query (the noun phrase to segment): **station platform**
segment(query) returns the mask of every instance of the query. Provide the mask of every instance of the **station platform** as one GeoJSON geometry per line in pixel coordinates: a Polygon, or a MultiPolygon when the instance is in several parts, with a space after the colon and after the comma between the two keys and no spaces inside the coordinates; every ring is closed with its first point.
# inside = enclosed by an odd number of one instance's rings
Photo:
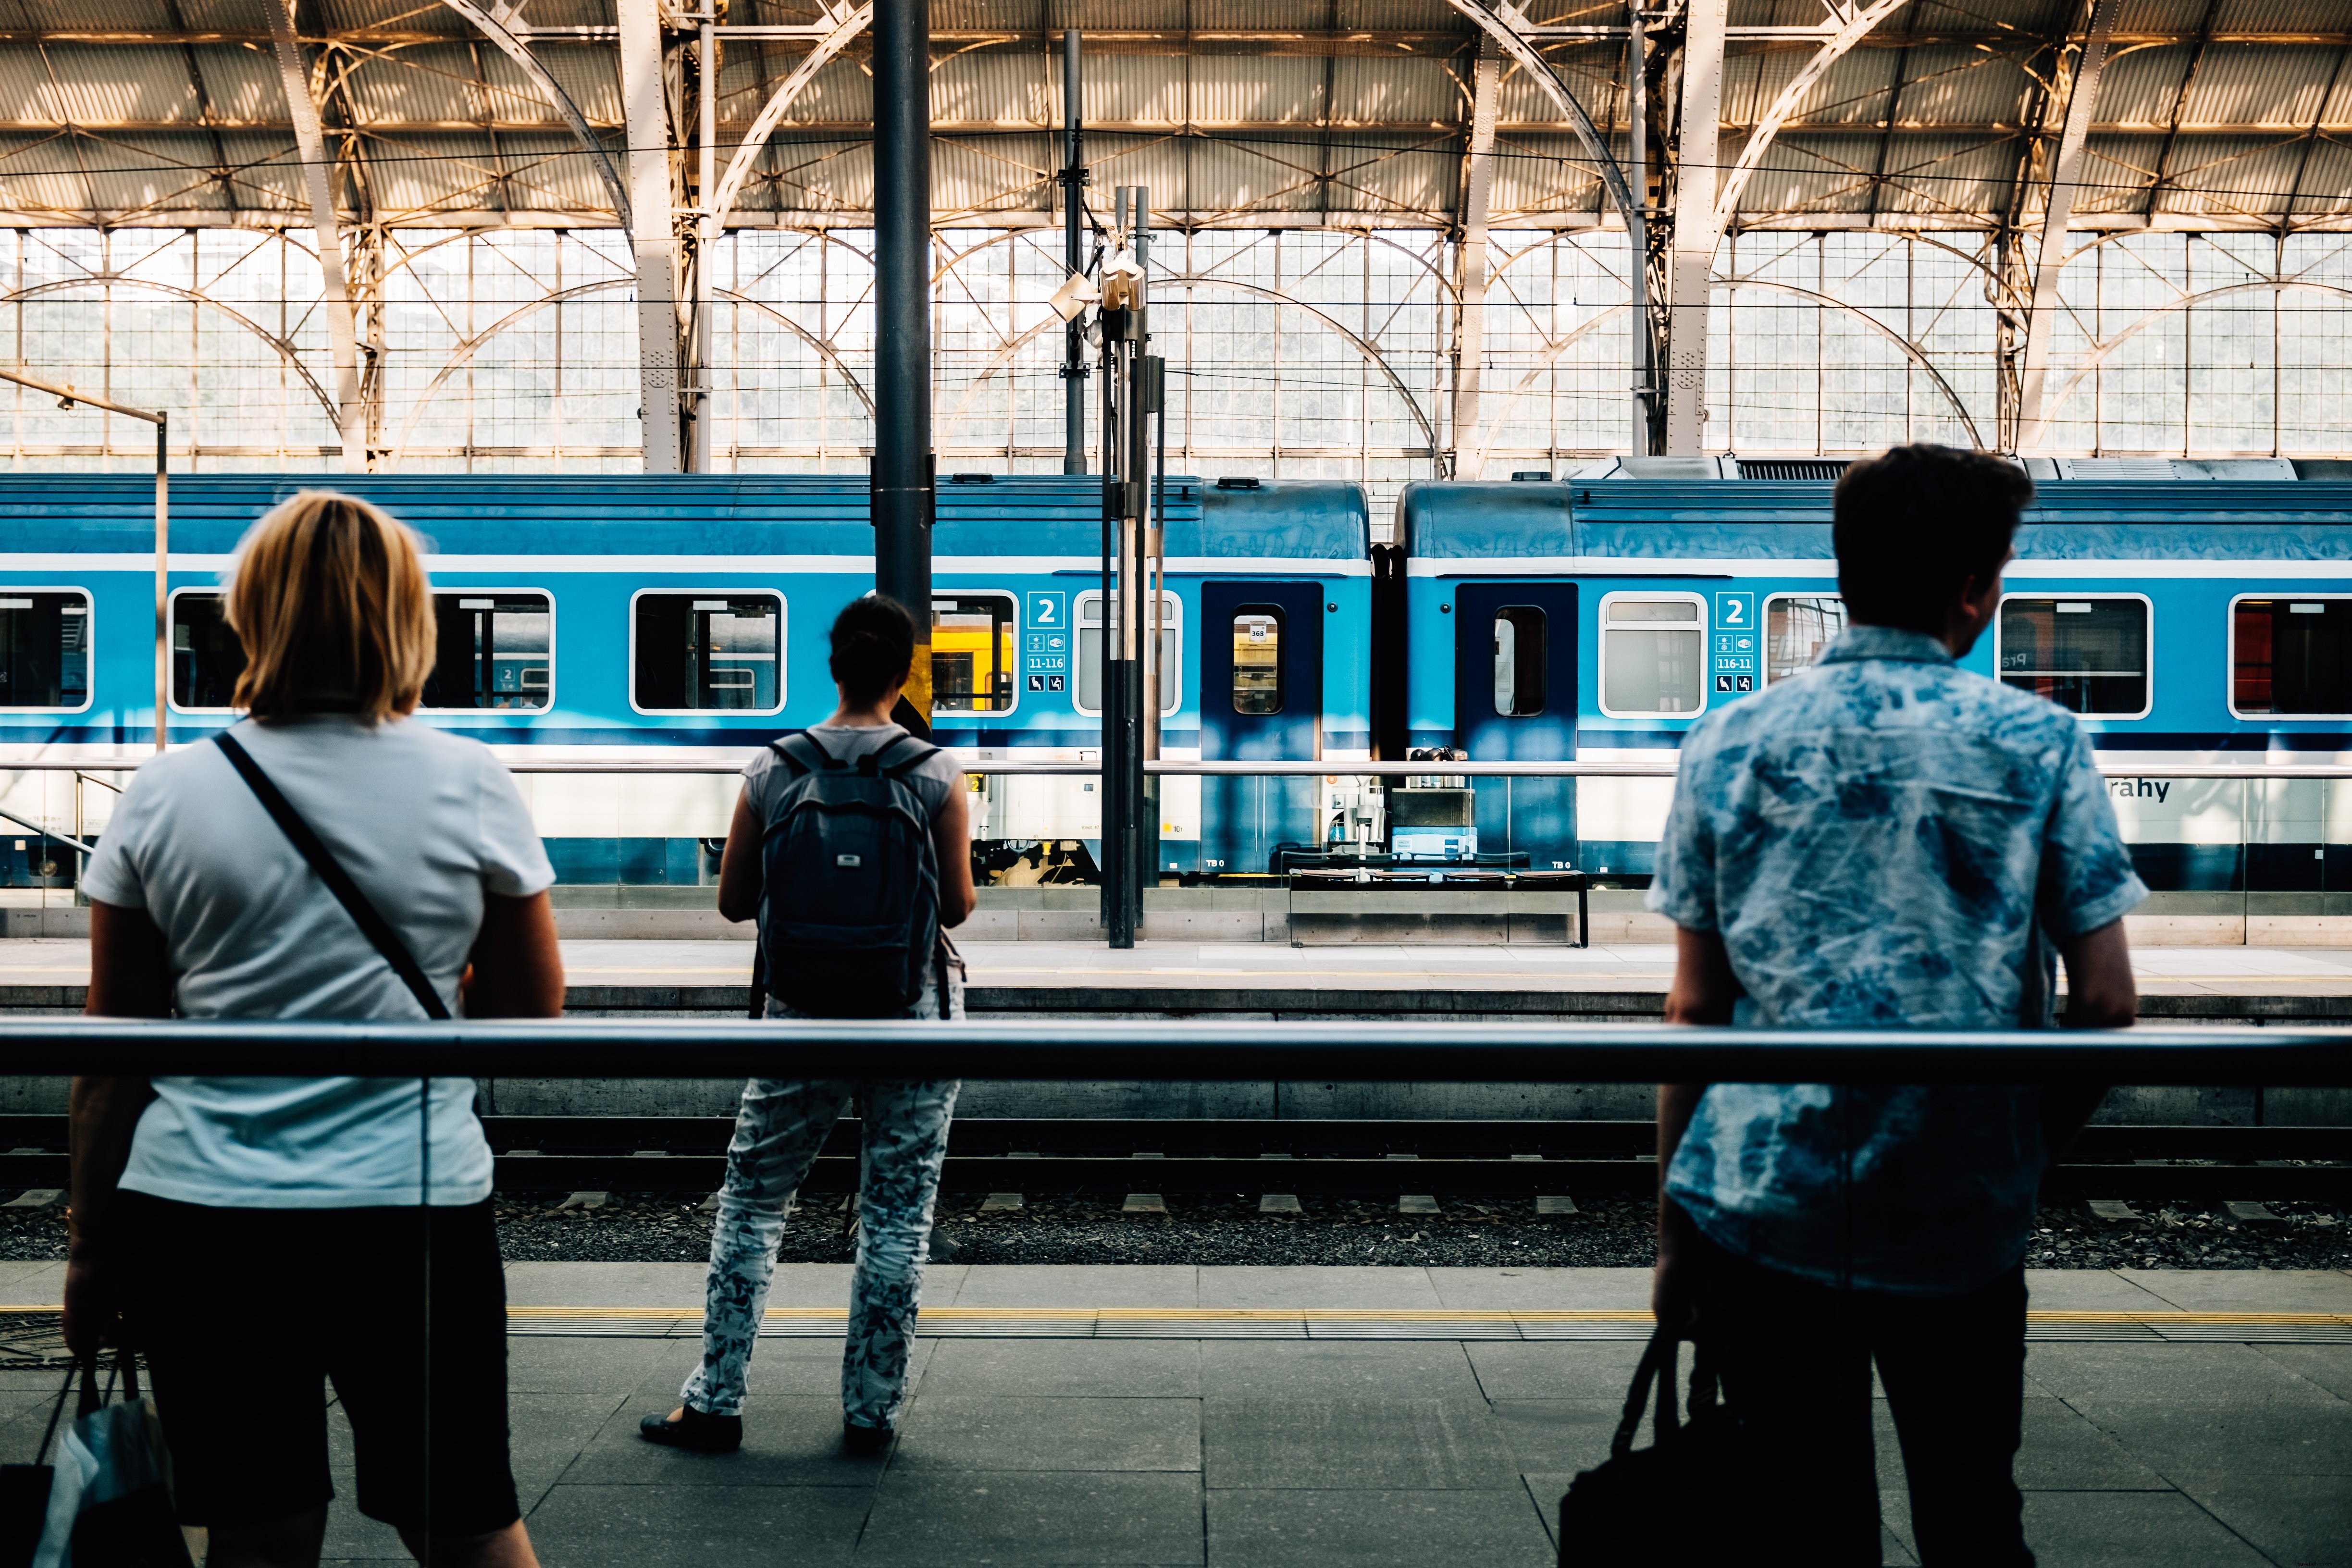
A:
{"type": "MultiPolygon", "coordinates": [[[[962,941],[976,1010],[1297,1010],[1325,1002],[1336,1010],[1447,1010],[1595,1013],[1614,1010],[1602,998],[1624,997],[1623,1011],[1654,1011],[1672,977],[1673,947],[1656,943],[1597,943],[1588,949],[1540,945],[1292,946],[1274,944],[1147,940],[1128,950],[1109,950],[1097,941],[962,941]]],[[[574,1007],[734,1009],[750,977],[751,947],[733,940],[632,940],[565,939],[562,947],[574,1007]]],[[[2352,947],[2175,946],[2143,945],[2132,953],[2144,997],[2352,998],[2352,947]]],[[[74,989],[88,983],[89,943],[79,938],[0,939],[0,988],[8,1005],[31,1006],[36,988],[74,989]]]]}
{"type": "MultiPolygon", "coordinates": [[[[1453,1561],[1535,1568],[1553,1562],[1557,1499],[1577,1471],[1602,1460],[1646,1323],[1647,1270],[1632,1269],[1238,1268],[940,1265],[930,1270],[913,1397],[890,1455],[863,1461],[838,1454],[838,1315],[848,1289],[845,1264],[780,1268],[767,1339],[753,1359],[745,1449],[724,1458],[682,1455],[641,1442],[637,1417],[670,1406],[698,1353],[698,1264],[514,1263],[508,1268],[515,1465],[541,1558],[561,1565],[795,1563],[1205,1564],[1212,1568],[1378,1568],[1453,1561]],[[1584,1321],[1595,1333],[1534,1340],[1494,1325],[1584,1321]],[[1147,1326],[1147,1332],[1102,1333],[1105,1320],[1147,1326]]],[[[2352,1273],[2329,1271],[2035,1270],[2021,1480],[2029,1539],[2044,1568],[2224,1568],[2352,1563],[2352,1273]]],[[[0,1460],[28,1458],[54,1378],[31,1369],[0,1372],[0,1460]]],[[[1878,1422],[1887,1563],[1913,1563],[1899,1454],[1883,1410],[1878,1422]]],[[[404,1561],[391,1533],[351,1511],[338,1501],[327,1560],[359,1564],[404,1561]]],[[[57,1301],[61,1264],[0,1264],[0,1297],[18,1308],[57,1301]]],[[[350,1492],[349,1430],[336,1422],[338,1487],[350,1492]]]]}

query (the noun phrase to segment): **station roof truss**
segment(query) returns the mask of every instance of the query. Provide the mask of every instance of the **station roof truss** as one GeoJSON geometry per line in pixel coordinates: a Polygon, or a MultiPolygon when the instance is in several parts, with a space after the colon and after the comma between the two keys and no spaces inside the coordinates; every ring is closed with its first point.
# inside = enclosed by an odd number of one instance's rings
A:
{"type": "MultiPolygon", "coordinates": [[[[1532,0],[1522,13],[1491,0],[935,0],[933,20],[934,209],[942,226],[1041,226],[1056,222],[1061,27],[1082,30],[1092,202],[1116,185],[1147,185],[1161,222],[1183,227],[1463,228],[1482,45],[1500,41],[1484,224],[1497,230],[1615,226],[1621,221],[1596,160],[1562,106],[1563,88],[1621,163],[1628,149],[1627,8],[1603,1],[1532,0]]],[[[625,223],[626,143],[615,5],[601,0],[0,0],[0,221],[11,225],[310,227],[316,221],[304,142],[326,163],[334,221],[361,227],[616,227],[625,223]],[[289,23],[318,120],[315,142],[289,102],[278,19],[289,23]]],[[[2037,221],[2065,134],[2065,100],[2098,7],[2085,0],[1731,0],[1725,37],[1718,152],[1727,229],[1988,230],[2037,221]]],[[[2337,0],[2110,0],[2105,62],[2083,134],[2069,223],[2074,229],[2290,230],[2343,225],[2352,198],[2352,14],[2337,0]]],[[[862,12],[853,0],[714,0],[718,52],[714,167],[728,171],[723,227],[858,228],[870,222],[870,99],[862,12]]],[[[679,213],[697,211],[696,116],[684,110],[698,13],[667,12],[679,213]]],[[[1671,110],[1678,8],[1649,10],[1653,113],[1671,110]]]]}

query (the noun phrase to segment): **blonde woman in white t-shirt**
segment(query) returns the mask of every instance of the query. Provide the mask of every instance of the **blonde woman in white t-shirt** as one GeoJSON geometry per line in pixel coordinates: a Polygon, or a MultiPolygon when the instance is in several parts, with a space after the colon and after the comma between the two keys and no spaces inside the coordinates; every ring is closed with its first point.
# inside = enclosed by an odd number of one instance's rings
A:
{"type": "MultiPolygon", "coordinates": [[[[325,1387],[331,1379],[355,1434],[358,1509],[397,1528],[411,1552],[440,1568],[531,1568],[508,1458],[503,1283],[489,1197],[491,1165],[468,1078],[77,1078],[73,1089],[72,1244],[66,1291],[66,1335],[84,1354],[120,1334],[147,1354],[170,1447],[182,1522],[210,1529],[210,1568],[312,1568],[319,1561],[331,1497],[325,1387]]],[[[306,491],[266,514],[241,544],[226,609],[247,654],[235,700],[252,716],[218,742],[193,744],[147,763],[124,795],[91,862],[92,1014],[139,1017],[379,1019],[555,1016],[563,979],[546,891],[553,873],[511,778],[481,745],[410,721],[436,653],[433,602],[415,538],[379,508],[348,497],[306,491]],[[388,946],[373,942],[262,797],[273,788],[392,933],[388,946]]]]}

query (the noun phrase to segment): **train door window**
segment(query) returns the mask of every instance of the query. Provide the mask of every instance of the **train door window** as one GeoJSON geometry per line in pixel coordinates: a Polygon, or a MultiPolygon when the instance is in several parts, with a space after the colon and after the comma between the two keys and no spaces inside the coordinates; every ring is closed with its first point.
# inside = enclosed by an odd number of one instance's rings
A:
{"type": "Polygon", "coordinates": [[[1769,685],[1813,666],[1830,643],[1847,629],[1847,614],[1841,596],[1778,596],[1767,600],[1766,684],[1769,685]]]}
{"type": "Polygon", "coordinates": [[[933,709],[940,713],[1006,713],[1018,704],[1015,687],[1017,628],[1013,599],[1009,594],[987,593],[933,597],[931,613],[933,709]]]}
{"type": "Polygon", "coordinates": [[[2352,597],[2305,594],[2240,598],[2231,605],[2231,711],[2238,716],[2332,717],[2352,716],[2352,597]]]}
{"type": "MultiPolygon", "coordinates": [[[[1102,595],[1096,591],[1079,595],[1076,608],[1077,629],[1075,676],[1075,706],[1081,714],[1099,714],[1102,647],[1102,595]]],[[[1175,714],[1181,704],[1181,601],[1176,595],[1164,593],[1160,600],[1160,640],[1159,685],[1162,716],[1175,714]]],[[[1033,683],[1049,680],[1051,675],[1032,674],[1033,683]]]]}
{"type": "Polygon", "coordinates": [[[436,664],[425,686],[422,706],[426,709],[533,711],[547,708],[551,699],[552,600],[543,592],[476,590],[434,594],[436,626],[436,664]]]}
{"type": "Polygon", "coordinates": [[[783,706],[782,662],[785,606],[781,595],[769,591],[707,591],[701,592],[643,591],[632,600],[632,706],[639,712],[677,714],[713,711],[772,714],[783,706]]]}
{"type": "Polygon", "coordinates": [[[1279,610],[1271,606],[1249,606],[1235,612],[1232,625],[1234,657],[1231,697],[1233,712],[1243,716],[1269,716],[1282,712],[1284,697],[1280,653],[1282,618],[1279,610]]]}
{"type": "Polygon", "coordinates": [[[2149,711],[2150,601],[2139,595],[2084,595],[2080,596],[2015,596],[2004,599],[1999,612],[1996,653],[1997,671],[2003,683],[2044,697],[2079,715],[2134,718],[2149,711]]]}
{"type": "Polygon", "coordinates": [[[174,707],[190,711],[231,711],[235,687],[247,662],[242,643],[225,619],[225,596],[215,591],[179,591],[171,595],[169,617],[171,627],[171,702],[174,707]]]}
{"type": "Polygon", "coordinates": [[[1601,709],[1611,716],[1685,716],[1703,711],[1706,702],[1703,677],[1705,630],[1703,601],[1692,594],[1612,594],[1604,599],[1601,609],[1601,709]]]}
{"type": "Polygon", "coordinates": [[[89,706],[91,601],[80,591],[0,587],[0,709],[21,711],[78,711],[89,706]]]}
{"type": "Polygon", "coordinates": [[[1494,709],[1499,716],[1539,716],[1545,709],[1548,650],[1547,620],[1543,610],[1531,606],[1509,606],[1496,611],[1494,620],[1494,709]]]}

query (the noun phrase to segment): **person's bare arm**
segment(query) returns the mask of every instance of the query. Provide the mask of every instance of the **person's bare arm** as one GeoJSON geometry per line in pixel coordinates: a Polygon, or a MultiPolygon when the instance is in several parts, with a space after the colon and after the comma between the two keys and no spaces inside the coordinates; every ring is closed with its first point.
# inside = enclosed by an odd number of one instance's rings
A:
{"type": "Polygon", "coordinates": [[[522,899],[487,894],[482,922],[472,950],[462,989],[463,1010],[468,1018],[549,1018],[560,1016],[564,1007],[565,980],[549,894],[543,891],[522,899]]]}
{"type": "MultiPolygon", "coordinates": [[[[79,1076],[71,1084],[69,1106],[69,1257],[64,1292],[66,1336],[76,1352],[92,1352],[112,1335],[120,1310],[106,1251],[112,1218],[113,1200],[141,1113],[153,1095],[144,1078],[79,1076]]],[[[91,1017],[165,1018],[171,1014],[173,988],[164,938],[145,910],[91,902],[91,980],[84,1012],[91,1017]]]]}
{"type": "MultiPolygon", "coordinates": [[[[2119,920],[2058,944],[2069,990],[2061,1026],[2070,1029],[2115,1029],[2131,1027],[2137,1017],[2137,991],[2123,921],[2119,920]]],[[[2070,1083],[2045,1084],[2042,1092],[2044,1147],[2048,1160],[2054,1163],[2099,1106],[2106,1092],[2105,1085],[2070,1083]]]]}
{"type": "MultiPolygon", "coordinates": [[[[1688,1315],[1690,1291],[1688,1252],[1696,1239],[1695,1228],[1684,1210],[1664,1197],[1665,1175],[1706,1085],[1703,1083],[1659,1084],[1657,1094],[1658,1258],[1654,1278],[1654,1312],[1661,1322],[1685,1322],[1688,1315]]],[[[1676,927],[1676,968],[1664,1007],[1669,1024],[1717,1025],[1729,1023],[1739,988],[1720,935],[1676,927]]]]}
{"type": "Polygon", "coordinates": [[[723,850],[718,886],[718,908],[723,918],[734,924],[752,919],[758,915],[761,888],[762,871],[761,856],[762,824],[753,811],[746,793],[739,794],[723,850]]]}
{"type": "Polygon", "coordinates": [[[940,918],[942,927],[959,926],[976,908],[976,894],[971,874],[967,795],[960,779],[932,824],[940,882],[940,918]]]}

